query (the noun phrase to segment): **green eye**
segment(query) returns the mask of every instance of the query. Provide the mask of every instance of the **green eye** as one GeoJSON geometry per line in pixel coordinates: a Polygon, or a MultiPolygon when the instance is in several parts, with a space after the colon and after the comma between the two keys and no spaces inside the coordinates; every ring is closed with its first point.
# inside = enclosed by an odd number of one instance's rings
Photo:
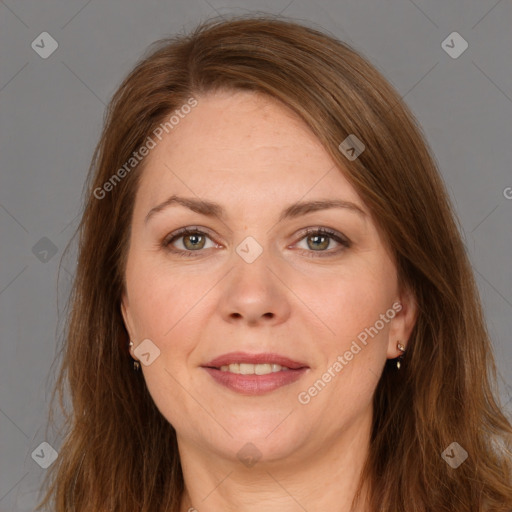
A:
{"type": "Polygon", "coordinates": [[[299,242],[306,239],[307,247],[309,249],[304,249],[305,253],[311,253],[307,255],[314,257],[319,256],[329,256],[338,253],[351,245],[349,240],[339,233],[333,230],[326,228],[317,228],[306,230],[299,242]],[[334,241],[342,246],[342,248],[328,251],[326,250],[332,241],[334,241]],[[310,254],[312,253],[319,253],[317,254],[310,254]]]}
{"type": "Polygon", "coordinates": [[[172,252],[180,253],[186,255],[192,252],[199,252],[200,250],[205,248],[206,242],[210,237],[204,232],[196,228],[184,228],[167,237],[163,242],[163,245],[172,252]],[[180,238],[182,241],[183,249],[172,247],[180,238]]]}
{"type": "MultiPolygon", "coordinates": [[[[309,256],[314,257],[321,256],[319,257],[335,255],[351,246],[351,242],[342,234],[328,228],[310,228],[302,232],[299,242],[306,240],[307,248],[301,248],[300,251],[309,256]],[[342,246],[341,249],[327,250],[333,241],[342,246]]],[[[200,254],[202,250],[218,246],[212,239],[209,234],[205,232],[198,227],[185,227],[169,235],[163,240],[162,245],[171,252],[184,257],[190,256],[192,257],[200,254]],[[176,243],[180,240],[183,248],[176,247],[176,243]],[[207,247],[206,245],[209,239],[213,245],[207,247]]]]}

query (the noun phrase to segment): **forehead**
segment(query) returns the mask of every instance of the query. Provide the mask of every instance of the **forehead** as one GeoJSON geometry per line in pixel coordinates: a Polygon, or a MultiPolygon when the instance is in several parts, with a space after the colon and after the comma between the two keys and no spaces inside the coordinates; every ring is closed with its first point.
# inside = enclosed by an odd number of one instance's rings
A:
{"type": "Polygon", "coordinates": [[[332,159],[306,124],[294,113],[277,100],[258,93],[221,91],[213,94],[197,97],[198,103],[172,130],[165,134],[146,158],[138,193],[138,202],[150,207],[173,193],[184,193],[214,200],[246,201],[249,197],[255,207],[265,207],[269,202],[276,203],[299,199],[306,194],[333,198],[342,196],[347,200],[357,200],[357,194],[345,179],[338,166],[332,159]]]}

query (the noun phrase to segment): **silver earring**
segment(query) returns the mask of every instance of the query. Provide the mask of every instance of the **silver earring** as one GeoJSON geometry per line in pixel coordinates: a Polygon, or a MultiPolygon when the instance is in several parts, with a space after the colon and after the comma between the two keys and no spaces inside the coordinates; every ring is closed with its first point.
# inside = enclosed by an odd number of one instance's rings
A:
{"type": "MultiPolygon", "coordinates": [[[[134,371],[136,371],[140,370],[140,365],[139,361],[134,360],[133,363],[133,367],[134,371]]],[[[130,340],[129,342],[129,346],[130,348],[133,347],[134,344],[133,341],[130,340]]]]}
{"type": "MultiPolygon", "coordinates": [[[[404,345],[399,341],[397,343],[397,348],[403,353],[405,353],[406,349],[404,345]]],[[[396,364],[397,370],[400,370],[401,366],[401,360],[403,359],[403,355],[400,355],[397,360],[396,364]]]]}

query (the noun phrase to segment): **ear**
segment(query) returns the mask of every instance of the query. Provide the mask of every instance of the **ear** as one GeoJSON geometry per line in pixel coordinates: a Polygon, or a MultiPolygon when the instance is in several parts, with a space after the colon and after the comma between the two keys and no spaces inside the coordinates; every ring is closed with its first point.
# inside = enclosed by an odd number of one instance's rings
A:
{"type": "Polygon", "coordinates": [[[387,357],[392,360],[403,354],[397,347],[398,341],[407,349],[409,339],[417,318],[417,304],[413,293],[408,287],[404,287],[397,298],[392,308],[396,313],[395,317],[391,320],[390,324],[387,357]]]}
{"type": "Polygon", "coordinates": [[[121,300],[121,307],[120,307],[125,326],[129,336],[130,340],[135,341],[136,337],[136,333],[134,328],[133,321],[131,315],[127,296],[123,293],[121,300]]]}

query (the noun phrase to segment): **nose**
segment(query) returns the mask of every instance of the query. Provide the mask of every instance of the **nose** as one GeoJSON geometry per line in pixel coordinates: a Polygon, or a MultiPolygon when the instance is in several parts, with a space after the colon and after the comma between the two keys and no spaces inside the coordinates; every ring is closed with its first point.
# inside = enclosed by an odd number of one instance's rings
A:
{"type": "Polygon", "coordinates": [[[263,325],[276,325],[285,321],[290,315],[290,291],[284,283],[282,277],[278,277],[279,271],[267,253],[265,251],[254,261],[249,263],[235,253],[233,260],[233,267],[224,280],[222,295],[219,304],[220,312],[226,322],[233,323],[244,323],[250,326],[263,325]]]}

